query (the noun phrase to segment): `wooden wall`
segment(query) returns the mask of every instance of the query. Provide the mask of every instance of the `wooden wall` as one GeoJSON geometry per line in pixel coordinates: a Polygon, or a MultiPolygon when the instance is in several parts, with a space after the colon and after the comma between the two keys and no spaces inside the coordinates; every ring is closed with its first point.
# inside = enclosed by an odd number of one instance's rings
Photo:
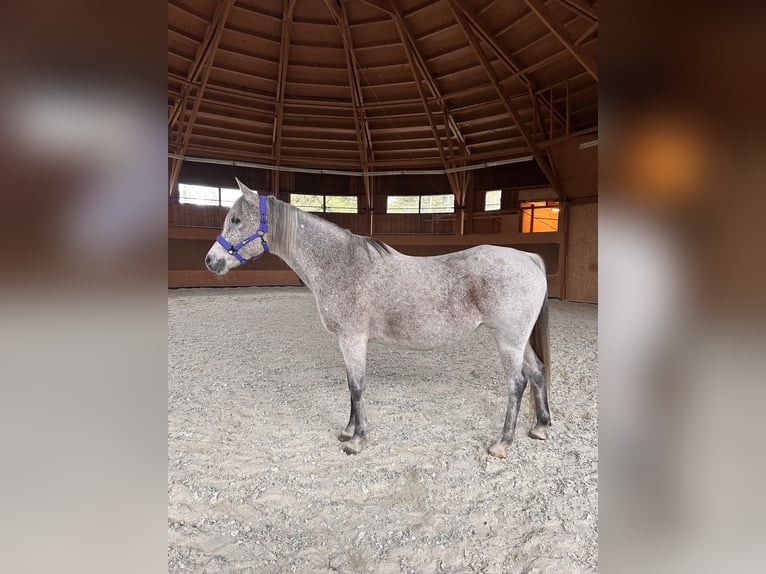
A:
{"type": "Polygon", "coordinates": [[[591,201],[597,201],[598,189],[598,146],[588,147],[581,150],[579,146],[597,139],[597,134],[582,136],[575,139],[567,140],[551,148],[552,156],[562,190],[568,199],[576,202],[591,201]]]}
{"type": "Polygon", "coordinates": [[[569,208],[567,249],[566,260],[566,274],[564,294],[564,298],[568,300],[597,303],[598,299],[598,204],[593,202],[588,204],[574,205],[569,208]]]}
{"type": "MultiPolygon", "coordinates": [[[[205,164],[184,163],[180,180],[186,183],[232,187],[236,176],[252,188],[270,193],[278,182],[280,199],[287,200],[290,192],[358,196],[359,214],[320,214],[325,218],[356,233],[369,235],[371,223],[373,235],[404,253],[412,255],[437,255],[481,244],[509,246],[540,254],[546,262],[550,296],[597,302],[597,205],[596,148],[579,149],[580,140],[570,140],[550,150],[566,198],[558,233],[521,234],[518,212],[513,211],[513,202],[524,199],[554,199],[535,162],[506,165],[472,172],[466,211],[450,214],[395,215],[385,213],[386,195],[430,194],[451,193],[445,176],[387,176],[373,179],[375,193],[372,212],[367,211],[362,178],[298,173],[280,173],[277,182],[273,171],[205,164]],[[501,212],[483,212],[483,191],[504,189],[501,212]]],[[[222,277],[217,277],[205,269],[204,258],[222,225],[226,212],[223,208],[180,205],[171,199],[169,207],[168,279],[169,287],[243,285],[299,285],[298,276],[280,259],[269,254],[222,277]]]]}
{"type": "Polygon", "coordinates": [[[561,187],[567,198],[566,207],[565,247],[566,251],[565,264],[565,282],[562,297],[569,300],[596,303],[598,300],[598,235],[597,231],[598,215],[598,146],[587,147],[581,150],[580,145],[597,139],[597,133],[566,141],[554,146],[551,150],[561,187]]]}

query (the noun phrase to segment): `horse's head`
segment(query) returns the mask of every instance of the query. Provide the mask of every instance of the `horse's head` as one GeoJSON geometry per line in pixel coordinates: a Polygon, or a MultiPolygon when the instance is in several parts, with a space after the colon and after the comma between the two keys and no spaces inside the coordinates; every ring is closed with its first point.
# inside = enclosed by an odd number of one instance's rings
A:
{"type": "Polygon", "coordinates": [[[205,261],[207,268],[216,274],[223,275],[231,269],[260,256],[268,250],[264,236],[267,231],[265,216],[266,207],[265,202],[265,196],[261,198],[257,192],[249,189],[237,179],[242,196],[236,200],[228,212],[224,224],[222,232],[208,252],[205,261]]]}

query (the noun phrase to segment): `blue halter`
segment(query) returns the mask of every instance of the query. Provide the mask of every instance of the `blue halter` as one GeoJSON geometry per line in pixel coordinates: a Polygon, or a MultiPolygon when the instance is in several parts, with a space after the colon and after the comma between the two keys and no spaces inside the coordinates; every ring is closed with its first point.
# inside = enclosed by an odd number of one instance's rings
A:
{"type": "Polygon", "coordinates": [[[260,254],[250,259],[255,260],[261,257],[264,253],[269,251],[267,243],[265,239],[265,235],[268,231],[266,207],[267,201],[267,197],[262,195],[259,197],[260,203],[260,224],[258,230],[254,234],[234,245],[228,242],[222,235],[218,235],[216,241],[224,247],[228,253],[234,256],[239,260],[241,264],[245,264],[248,260],[238,253],[240,249],[255,239],[260,237],[263,250],[260,254]]]}

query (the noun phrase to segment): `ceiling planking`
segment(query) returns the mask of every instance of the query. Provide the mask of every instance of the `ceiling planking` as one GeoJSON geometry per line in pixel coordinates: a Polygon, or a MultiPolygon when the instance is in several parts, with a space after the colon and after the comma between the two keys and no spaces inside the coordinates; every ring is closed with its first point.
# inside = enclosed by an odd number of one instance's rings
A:
{"type": "Polygon", "coordinates": [[[547,152],[550,142],[597,130],[598,63],[598,3],[585,0],[247,0],[170,0],[168,7],[168,97],[169,149],[170,155],[242,160],[274,165],[352,169],[367,173],[383,169],[446,168],[532,155],[552,178],[547,152]]]}

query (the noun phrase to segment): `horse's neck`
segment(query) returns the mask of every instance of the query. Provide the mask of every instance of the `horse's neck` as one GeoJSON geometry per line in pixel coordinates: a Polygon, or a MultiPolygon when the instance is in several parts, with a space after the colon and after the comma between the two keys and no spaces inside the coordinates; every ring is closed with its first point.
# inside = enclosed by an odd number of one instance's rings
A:
{"type": "Polygon", "coordinates": [[[304,283],[313,288],[323,280],[338,275],[332,272],[335,268],[342,264],[340,256],[347,251],[348,235],[345,230],[331,222],[294,208],[296,212],[297,221],[294,240],[290,245],[275,245],[274,254],[279,256],[297,273],[304,283]]]}

